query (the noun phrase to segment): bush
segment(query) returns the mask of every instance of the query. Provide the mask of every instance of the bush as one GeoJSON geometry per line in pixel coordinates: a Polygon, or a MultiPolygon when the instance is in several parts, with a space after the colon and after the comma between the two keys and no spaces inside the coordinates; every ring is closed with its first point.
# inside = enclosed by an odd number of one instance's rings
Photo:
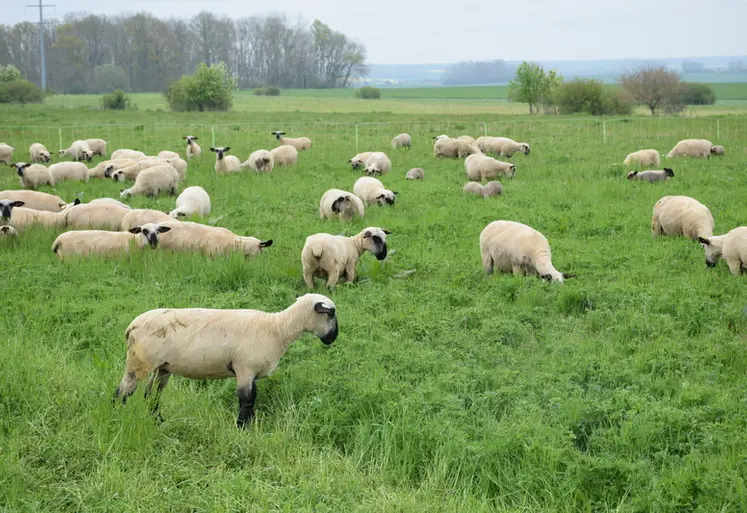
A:
{"type": "Polygon", "coordinates": [[[253,94],[256,96],[279,96],[281,92],[279,88],[275,86],[264,86],[262,87],[258,87],[253,90],[253,94]]]}
{"type": "Polygon", "coordinates": [[[224,63],[208,66],[202,62],[193,76],[182,76],[178,81],[172,83],[164,94],[172,111],[226,111],[230,109],[233,99],[233,92],[236,87],[234,78],[230,76],[224,63]]]}
{"type": "Polygon", "coordinates": [[[592,80],[577,79],[563,84],[558,94],[558,101],[561,113],[565,114],[584,113],[597,116],[606,115],[631,115],[633,106],[620,93],[606,89],[600,81],[592,80]]]}
{"type": "Polygon", "coordinates": [[[380,89],[373,87],[369,86],[365,86],[355,91],[355,95],[357,98],[364,99],[381,99],[381,93],[380,89]]]}
{"type": "Polygon", "coordinates": [[[171,110],[176,111],[184,111],[195,110],[195,108],[190,108],[190,104],[187,92],[187,82],[192,78],[188,76],[183,76],[182,78],[174,82],[169,86],[164,94],[171,110]]]}
{"type": "Polygon", "coordinates": [[[121,89],[117,89],[109,94],[103,96],[101,100],[103,108],[109,110],[125,110],[133,107],[130,99],[121,89]]]}
{"type": "Polygon", "coordinates": [[[6,65],[8,66],[0,66],[0,82],[13,82],[18,81],[23,79],[21,72],[17,68],[11,64],[6,65]]]}
{"type": "Polygon", "coordinates": [[[705,84],[699,83],[682,83],[682,99],[686,105],[713,105],[716,101],[716,95],[712,88],[705,84]]]}
{"type": "Polygon", "coordinates": [[[15,81],[4,82],[0,82],[0,103],[14,103],[19,104],[38,103],[42,103],[43,95],[41,89],[34,84],[23,79],[13,80],[15,81]]]}
{"type": "Polygon", "coordinates": [[[622,92],[612,91],[608,89],[605,89],[603,100],[605,114],[610,115],[621,115],[628,116],[633,113],[633,104],[629,97],[622,92]]]}

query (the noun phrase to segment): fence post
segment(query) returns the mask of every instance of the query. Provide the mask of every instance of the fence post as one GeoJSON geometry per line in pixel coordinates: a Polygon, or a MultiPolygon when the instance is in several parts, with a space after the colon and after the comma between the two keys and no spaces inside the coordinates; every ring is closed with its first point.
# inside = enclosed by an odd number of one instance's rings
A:
{"type": "Polygon", "coordinates": [[[61,150],[63,149],[62,142],[62,129],[58,127],[59,148],[59,150],[61,150]]]}
{"type": "Polygon", "coordinates": [[[604,120],[603,123],[603,143],[606,144],[607,140],[606,124],[606,120],[604,120]]]}
{"type": "Polygon", "coordinates": [[[484,132],[483,136],[484,135],[486,138],[488,134],[487,131],[487,123],[483,123],[484,132]]]}
{"type": "Polygon", "coordinates": [[[212,140],[212,147],[215,147],[215,126],[213,125],[211,126],[212,140]]]}
{"type": "Polygon", "coordinates": [[[359,125],[357,123],[355,126],[355,144],[356,154],[359,150],[359,134],[358,129],[359,125]]]}
{"type": "Polygon", "coordinates": [[[720,120],[721,119],[717,118],[716,122],[717,140],[721,139],[720,138],[720,120]]]}

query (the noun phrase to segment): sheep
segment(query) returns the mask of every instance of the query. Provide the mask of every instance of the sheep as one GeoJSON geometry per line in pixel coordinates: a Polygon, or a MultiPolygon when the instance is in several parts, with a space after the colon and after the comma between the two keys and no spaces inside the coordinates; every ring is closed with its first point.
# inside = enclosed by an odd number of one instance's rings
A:
{"type": "Polygon", "coordinates": [[[119,231],[127,232],[134,228],[150,223],[160,224],[165,222],[172,221],[172,217],[165,213],[157,210],[145,209],[132,209],[121,220],[119,231]]]}
{"type": "Polygon", "coordinates": [[[419,180],[424,178],[424,170],[421,168],[411,168],[406,174],[405,178],[408,180],[419,180]]]}
{"type": "Polygon", "coordinates": [[[92,200],[87,204],[92,205],[114,205],[119,206],[128,210],[132,210],[132,207],[112,198],[108,198],[99,198],[92,200]]]}
{"type": "Polygon", "coordinates": [[[93,153],[94,155],[107,156],[107,142],[102,139],[88,139],[84,141],[88,146],[93,153]]]}
{"type": "Polygon", "coordinates": [[[391,170],[391,161],[385,153],[381,152],[373,152],[365,162],[365,168],[364,172],[370,176],[383,175],[391,170]]]}
{"type": "Polygon", "coordinates": [[[362,152],[351,158],[348,162],[352,167],[354,169],[358,169],[363,163],[364,165],[367,160],[374,152],[362,152]]]}
{"type": "Polygon", "coordinates": [[[41,210],[53,212],[58,212],[62,211],[66,204],[62,199],[55,195],[45,193],[36,191],[26,190],[7,190],[5,191],[0,191],[0,200],[22,201],[26,209],[41,210]]]}
{"type": "Polygon", "coordinates": [[[89,168],[88,173],[89,178],[110,178],[112,172],[119,168],[123,168],[134,164],[137,160],[129,158],[118,158],[99,162],[96,166],[89,168]]]}
{"type": "Polygon", "coordinates": [[[14,148],[9,145],[5,143],[0,143],[0,162],[7,164],[11,164],[13,160],[13,156],[14,148]]]}
{"type": "Polygon", "coordinates": [[[476,145],[476,140],[474,137],[467,135],[463,135],[458,137],[455,139],[463,141],[471,145],[476,145]]]}
{"type": "Polygon", "coordinates": [[[479,237],[481,255],[483,268],[487,274],[492,274],[495,267],[504,272],[511,272],[515,275],[529,274],[537,275],[544,280],[562,282],[576,275],[558,272],[552,264],[550,247],[546,237],[536,230],[522,223],[510,221],[499,220],[488,224],[479,237]]]}
{"type": "Polygon", "coordinates": [[[360,198],[366,205],[374,203],[382,205],[386,204],[390,205],[394,205],[396,195],[399,193],[385,189],[382,183],[378,179],[370,177],[360,177],[355,183],[353,188],[354,194],[360,198]]]}
{"type": "Polygon", "coordinates": [[[490,197],[503,194],[503,188],[499,181],[490,181],[484,186],[477,182],[468,182],[463,186],[463,191],[482,196],[484,198],[490,197]]]}
{"type": "Polygon", "coordinates": [[[725,150],[723,146],[719,145],[715,145],[711,148],[710,153],[712,155],[721,156],[725,155],[725,150]]]}
{"type": "Polygon", "coordinates": [[[701,139],[688,139],[679,141],[667,155],[667,159],[678,156],[686,156],[694,158],[701,158],[706,159],[710,156],[713,145],[709,140],[701,139]]]}
{"type": "Polygon", "coordinates": [[[94,153],[85,141],[81,140],[76,140],[68,148],[59,150],[58,155],[63,156],[68,155],[72,156],[75,161],[80,161],[85,160],[90,162],[94,154],[94,153]]]}
{"type": "Polygon", "coordinates": [[[453,139],[437,139],[434,145],[433,155],[437,157],[460,158],[464,158],[470,155],[482,153],[481,152],[478,147],[463,140],[453,139]]]}
{"type": "Polygon", "coordinates": [[[475,154],[468,156],[465,160],[464,165],[466,173],[469,179],[473,181],[480,181],[494,178],[500,175],[512,178],[515,176],[516,166],[511,163],[499,161],[490,157],[480,154],[475,154]]]}
{"type": "Polygon", "coordinates": [[[434,136],[433,139],[434,141],[450,139],[448,135],[444,134],[442,134],[438,136],[434,136]]]}
{"type": "Polygon", "coordinates": [[[128,179],[132,180],[136,180],[138,175],[144,170],[150,168],[167,164],[174,168],[177,172],[179,181],[186,179],[186,172],[187,162],[180,158],[172,159],[146,158],[137,161],[128,166],[114,170],[118,165],[114,165],[109,169],[110,177],[116,182],[124,182],[128,179]]]}
{"type": "Polygon", "coordinates": [[[192,186],[185,189],[176,199],[176,209],[172,210],[169,214],[172,218],[189,217],[195,215],[203,216],[205,217],[209,215],[211,210],[211,204],[209,195],[201,186],[192,186]]]}
{"type": "Polygon", "coordinates": [[[15,228],[9,225],[4,225],[0,226],[0,240],[4,237],[17,237],[18,233],[15,228]]]}
{"type": "Polygon", "coordinates": [[[237,428],[242,429],[253,419],[257,389],[255,381],[268,376],[274,371],[283,355],[294,341],[307,332],[315,334],[326,346],[332,344],[339,335],[335,304],[327,297],[317,294],[307,294],[297,298],[291,306],[280,312],[268,313],[259,310],[178,309],[161,309],[151,310],[136,317],[126,329],[127,348],[126,367],[123,377],[114,394],[114,401],[120,400],[123,404],[135,392],[140,381],[151,375],[146,388],[146,397],[153,393],[153,385],[157,386],[150,411],[160,420],[159,397],[172,374],[194,379],[217,379],[235,377],[239,408],[236,422],[237,428]]]}
{"type": "Polygon", "coordinates": [[[22,162],[18,162],[10,165],[16,168],[16,172],[20,178],[21,188],[37,189],[39,186],[44,185],[55,186],[55,182],[49,171],[45,166],[38,164],[31,164],[22,162]]]}
{"type": "Polygon", "coordinates": [[[308,137],[294,138],[288,138],[284,137],[285,132],[280,131],[276,131],[271,133],[276,136],[281,145],[290,145],[295,147],[298,151],[310,149],[312,142],[308,137]]]}
{"type": "Polygon", "coordinates": [[[41,143],[32,143],[29,148],[29,152],[32,163],[47,163],[51,160],[51,155],[45,146],[41,143]]]}
{"type": "Polygon", "coordinates": [[[239,172],[241,171],[241,162],[236,156],[226,155],[230,148],[231,147],[221,147],[215,148],[211,147],[210,150],[216,153],[216,162],[214,167],[217,174],[223,174],[239,172]]]}
{"type": "Polygon", "coordinates": [[[629,180],[640,180],[647,181],[651,183],[668,180],[667,179],[675,176],[673,170],[669,168],[665,168],[662,170],[648,170],[640,172],[636,171],[628,173],[627,178],[629,180]]]}
{"type": "Polygon", "coordinates": [[[17,200],[0,199],[0,225],[6,225],[10,222],[13,208],[18,207],[23,207],[25,202],[17,200]]]}
{"type": "Polygon", "coordinates": [[[356,235],[349,237],[320,233],[307,237],[301,256],[304,280],[307,286],[313,289],[314,285],[314,277],[327,278],[327,287],[332,289],[342,277],[349,283],[355,282],[356,274],[356,264],[365,251],[369,251],[380,261],[387,257],[386,237],[390,232],[377,227],[368,227],[356,235]]]}
{"type": "Polygon", "coordinates": [[[227,255],[233,252],[242,252],[246,258],[262,253],[263,249],[272,246],[273,240],[262,241],[254,237],[246,236],[238,236],[226,228],[210,226],[191,222],[181,222],[172,220],[171,222],[160,223],[173,229],[161,239],[161,247],[175,251],[196,251],[210,256],[227,255]]]}
{"type": "Polygon", "coordinates": [[[396,149],[403,148],[411,149],[411,145],[412,139],[410,135],[405,133],[403,133],[396,136],[392,139],[391,144],[392,148],[396,149]]]}
{"type": "Polygon", "coordinates": [[[157,157],[162,159],[175,158],[180,158],[180,157],[179,153],[173,151],[165,150],[161,150],[157,155],[157,157]]]}
{"type": "Polygon", "coordinates": [[[202,153],[201,147],[194,141],[198,141],[198,137],[189,135],[182,138],[187,141],[186,155],[188,159],[197,158],[201,157],[202,153]]]}
{"type": "Polygon", "coordinates": [[[40,226],[46,228],[63,228],[67,225],[65,212],[53,212],[42,210],[35,210],[23,207],[16,207],[12,209],[10,219],[8,223],[20,232],[35,226],[40,226]]]}
{"type": "Polygon", "coordinates": [[[146,154],[141,151],[129,149],[118,149],[111,153],[110,159],[113,160],[124,158],[135,159],[145,158],[146,154]]]}
{"type": "Polygon", "coordinates": [[[698,239],[705,251],[707,267],[715,267],[722,256],[726,262],[732,275],[736,277],[742,272],[747,271],[747,226],[742,226],[736,228],[721,236],[701,237],[698,239]]]}
{"type": "Polygon", "coordinates": [[[60,163],[52,164],[48,169],[55,183],[56,184],[65,181],[79,181],[87,183],[89,178],[88,175],[88,169],[86,165],[80,162],[62,162],[60,163]]]}
{"type": "Polygon", "coordinates": [[[362,200],[355,195],[339,189],[330,189],[324,193],[320,201],[319,211],[321,219],[326,219],[334,217],[338,217],[343,220],[350,220],[356,215],[364,217],[364,206],[362,200]]]}
{"type": "Polygon", "coordinates": [[[270,152],[267,150],[260,149],[252,152],[247,160],[240,164],[242,168],[248,167],[256,172],[269,172],[273,170],[274,166],[274,160],[270,152]]]}
{"type": "Polygon", "coordinates": [[[664,196],[654,206],[651,224],[652,236],[656,237],[662,234],[673,236],[682,235],[696,241],[700,238],[709,238],[713,235],[714,221],[708,208],[693,198],[685,196],[664,196]]]}
{"type": "Polygon", "coordinates": [[[292,166],[297,163],[298,155],[298,151],[294,146],[288,145],[282,145],[270,150],[270,153],[276,166],[285,167],[292,166]]]}
{"type": "Polygon", "coordinates": [[[93,202],[85,204],[77,204],[67,208],[62,212],[65,216],[65,223],[69,228],[82,230],[89,229],[93,229],[113,231],[120,231],[122,221],[126,215],[132,211],[131,208],[124,206],[107,202],[93,202]]]}
{"type": "Polygon", "coordinates": [[[154,223],[150,223],[135,227],[127,231],[114,231],[92,230],[68,231],[63,233],[56,238],[52,246],[52,250],[63,263],[68,256],[89,256],[93,255],[108,256],[113,256],[121,254],[128,254],[132,245],[142,248],[149,246],[153,248],[157,248],[159,234],[169,231],[171,229],[154,223]]]}
{"type": "Polygon", "coordinates": [[[660,154],[657,150],[651,149],[646,149],[634,152],[627,155],[624,161],[625,166],[635,165],[644,166],[659,166],[661,161],[660,154]]]}
{"type": "Polygon", "coordinates": [[[151,197],[155,197],[162,192],[167,192],[172,195],[176,194],[178,186],[178,173],[169,163],[148,168],[139,173],[132,188],[120,190],[120,198],[126,198],[135,195],[143,195],[151,197]]]}
{"type": "Polygon", "coordinates": [[[520,152],[526,155],[530,155],[530,148],[529,144],[521,142],[517,142],[509,138],[501,137],[489,137],[481,137],[476,140],[476,145],[483,153],[491,153],[499,155],[499,156],[512,157],[515,152],[520,152]]]}

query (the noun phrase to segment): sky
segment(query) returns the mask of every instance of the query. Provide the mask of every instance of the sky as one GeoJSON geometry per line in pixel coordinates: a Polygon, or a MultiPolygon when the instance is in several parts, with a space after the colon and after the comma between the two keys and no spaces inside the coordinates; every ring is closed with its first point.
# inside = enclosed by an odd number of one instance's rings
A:
{"type": "MultiPolygon", "coordinates": [[[[365,45],[368,53],[368,62],[375,64],[407,64],[446,63],[469,60],[567,60],[686,57],[747,55],[747,0],[626,0],[615,2],[600,0],[521,0],[517,2],[488,0],[183,0],[128,0],[124,2],[92,0],[44,0],[45,4],[56,4],[56,8],[46,8],[45,17],[61,19],[65,14],[83,11],[100,14],[146,11],[158,16],[188,18],[204,9],[234,18],[282,12],[294,18],[300,14],[309,22],[317,18],[365,45]]],[[[23,6],[37,0],[3,0],[3,24],[38,20],[38,9],[23,6]]]]}

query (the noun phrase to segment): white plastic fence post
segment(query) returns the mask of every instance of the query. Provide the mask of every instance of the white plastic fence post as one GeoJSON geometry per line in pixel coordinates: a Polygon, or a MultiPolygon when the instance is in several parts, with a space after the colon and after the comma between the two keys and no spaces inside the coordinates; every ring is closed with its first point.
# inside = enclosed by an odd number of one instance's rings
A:
{"type": "Polygon", "coordinates": [[[606,121],[603,121],[603,143],[605,143],[606,145],[607,140],[606,121]]]}
{"type": "Polygon", "coordinates": [[[60,128],[58,128],[59,149],[60,150],[64,149],[63,148],[62,143],[62,129],[60,128]]]}
{"type": "Polygon", "coordinates": [[[359,149],[359,126],[357,123],[355,126],[355,145],[356,153],[358,153],[359,149]]]}
{"type": "Polygon", "coordinates": [[[717,140],[720,139],[720,119],[717,118],[716,121],[716,130],[717,140]]]}
{"type": "Polygon", "coordinates": [[[213,125],[211,126],[212,138],[212,147],[215,147],[215,126],[213,125]]]}

